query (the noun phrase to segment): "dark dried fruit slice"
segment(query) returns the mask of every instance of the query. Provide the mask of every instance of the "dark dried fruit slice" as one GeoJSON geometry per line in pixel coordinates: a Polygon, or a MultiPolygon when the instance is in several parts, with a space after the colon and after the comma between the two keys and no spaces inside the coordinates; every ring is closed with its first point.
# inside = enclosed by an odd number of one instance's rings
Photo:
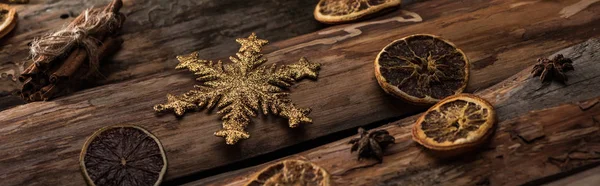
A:
{"type": "Polygon", "coordinates": [[[17,19],[16,18],[16,13],[15,9],[5,4],[0,4],[0,38],[1,38],[7,34],[15,27],[17,19]]]}
{"type": "Polygon", "coordinates": [[[432,107],[419,118],[412,129],[413,140],[430,149],[441,151],[460,150],[469,149],[483,143],[488,136],[493,132],[493,127],[496,121],[496,115],[493,106],[486,101],[476,96],[469,94],[461,94],[446,98],[432,107]]]}
{"type": "Polygon", "coordinates": [[[80,157],[80,165],[84,176],[89,185],[131,185],[140,186],[144,185],[153,186],[158,186],[161,182],[167,168],[166,156],[161,144],[157,138],[147,131],[137,126],[120,125],[103,128],[97,131],[88,139],[83,147],[80,157]]]}
{"type": "Polygon", "coordinates": [[[429,104],[433,104],[446,97],[462,93],[466,86],[469,76],[469,62],[467,56],[450,42],[433,35],[420,34],[410,36],[394,41],[388,45],[380,52],[375,61],[375,71],[376,77],[381,87],[388,93],[414,104],[422,105],[429,104]]]}
{"type": "Polygon", "coordinates": [[[401,0],[321,0],[317,5],[314,12],[314,17],[319,21],[325,23],[332,23],[330,24],[339,23],[353,21],[357,20],[366,16],[379,12],[379,11],[400,5],[401,0]]]}
{"type": "Polygon", "coordinates": [[[330,186],[330,175],[322,168],[310,162],[299,160],[285,160],[269,166],[258,173],[256,175],[251,181],[246,184],[246,186],[279,186],[283,185],[304,186],[330,186]]]}

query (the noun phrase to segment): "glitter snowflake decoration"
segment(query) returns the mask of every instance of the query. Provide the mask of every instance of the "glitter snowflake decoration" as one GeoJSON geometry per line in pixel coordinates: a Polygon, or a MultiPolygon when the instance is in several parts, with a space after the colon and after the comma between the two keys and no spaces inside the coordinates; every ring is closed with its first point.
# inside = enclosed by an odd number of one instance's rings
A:
{"type": "Polygon", "coordinates": [[[186,68],[197,75],[201,85],[197,85],[196,89],[179,96],[167,95],[167,103],[157,105],[153,108],[158,112],[167,111],[173,111],[176,115],[181,116],[188,110],[205,109],[212,109],[216,106],[219,110],[219,114],[223,115],[223,129],[214,133],[217,136],[225,138],[227,144],[234,144],[240,140],[250,138],[249,133],[245,131],[246,126],[251,123],[251,117],[255,117],[260,109],[266,115],[271,113],[288,119],[289,126],[293,128],[302,123],[311,123],[312,121],[308,116],[310,109],[298,108],[292,103],[286,90],[294,83],[305,78],[317,79],[320,64],[311,63],[304,58],[300,59],[298,63],[277,67],[276,65],[260,66],[268,60],[262,57],[261,51],[263,46],[267,44],[267,40],[258,39],[253,32],[248,38],[241,38],[236,40],[241,46],[236,56],[230,56],[231,64],[224,64],[220,61],[216,62],[199,59],[196,52],[186,56],[178,56],[179,64],[176,69],[186,68]]]}

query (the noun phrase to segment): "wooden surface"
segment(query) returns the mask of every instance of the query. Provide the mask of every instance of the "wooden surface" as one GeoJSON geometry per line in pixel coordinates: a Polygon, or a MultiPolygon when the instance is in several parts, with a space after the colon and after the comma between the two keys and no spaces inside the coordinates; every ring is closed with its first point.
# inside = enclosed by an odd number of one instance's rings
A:
{"type": "MultiPolygon", "coordinates": [[[[182,4],[193,2],[181,0],[171,6],[174,15],[156,10],[159,1],[126,1],[124,10],[129,16],[125,27],[123,48],[110,65],[107,79],[99,86],[53,101],[27,104],[0,112],[0,168],[0,185],[83,185],[77,165],[78,154],[85,138],[101,127],[119,123],[136,124],[148,129],[162,140],[169,159],[169,168],[166,181],[204,172],[219,167],[235,166],[247,159],[340,131],[367,124],[404,116],[425,109],[404,104],[387,95],[379,88],[373,75],[372,61],[379,50],[393,40],[415,33],[428,33],[440,35],[454,42],[472,59],[472,75],[468,90],[473,91],[483,89],[504,79],[533,63],[537,57],[549,55],[559,49],[582,42],[591,37],[600,35],[597,29],[600,19],[598,4],[573,9],[571,5],[578,4],[579,0],[551,1],[472,0],[466,1],[440,0],[423,2],[410,5],[375,20],[331,27],[321,31],[275,43],[267,47],[269,62],[292,63],[303,56],[314,62],[323,63],[319,81],[305,81],[292,88],[292,99],[301,107],[311,107],[314,124],[297,129],[287,129],[284,120],[258,117],[248,131],[254,136],[235,146],[226,146],[221,138],[214,137],[212,133],[221,127],[218,115],[204,112],[188,114],[180,120],[171,115],[157,115],[152,110],[152,105],[164,102],[166,93],[183,93],[195,84],[192,74],[173,70],[176,61],[174,56],[201,49],[201,56],[208,59],[223,59],[232,54],[237,46],[232,38],[246,36],[248,32],[256,31],[260,37],[268,39],[281,29],[265,29],[272,21],[254,26],[242,24],[256,18],[236,16],[232,12],[231,17],[214,22],[206,21],[225,12],[212,9],[213,0],[201,6],[209,7],[201,11],[182,4]],[[231,33],[239,29],[244,30],[224,37],[215,33],[231,33]],[[154,8],[137,8],[145,3],[154,8]],[[215,28],[219,23],[231,26],[215,28]],[[207,45],[219,41],[223,43],[207,45]]],[[[49,28],[35,24],[25,33],[18,32],[3,41],[0,59],[27,55],[25,48],[28,40],[49,28]],[[22,48],[7,50],[9,46],[22,48]]],[[[234,10],[259,14],[264,12],[246,4],[234,10]]],[[[26,19],[28,14],[24,13],[20,19],[26,19]]]]}
{"type": "Polygon", "coordinates": [[[594,168],[580,172],[563,179],[547,184],[544,185],[546,186],[593,186],[598,185],[599,182],[600,184],[600,166],[594,168]]]}
{"type": "MultiPolygon", "coordinates": [[[[234,43],[235,38],[246,36],[253,32],[257,32],[263,37],[272,41],[276,41],[315,31],[326,26],[312,19],[312,13],[315,2],[298,0],[290,1],[255,0],[250,1],[228,0],[124,0],[124,7],[121,11],[128,17],[122,32],[122,36],[126,41],[120,53],[111,61],[103,64],[103,74],[108,77],[97,84],[100,85],[114,83],[172,69],[177,63],[175,56],[198,50],[202,56],[224,57],[237,51],[238,46],[234,43]]],[[[61,1],[31,0],[30,4],[20,5],[10,5],[17,8],[19,16],[19,22],[14,31],[0,40],[0,110],[24,103],[15,96],[8,96],[13,91],[20,88],[20,84],[16,78],[26,67],[26,59],[29,55],[28,50],[28,44],[33,38],[50,31],[54,31],[67,24],[86,8],[96,5],[101,6],[107,4],[111,0],[75,1],[61,1]]]]}
{"type": "MultiPolygon", "coordinates": [[[[351,154],[348,142],[353,136],[320,147],[285,158],[308,160],[321,166],[331,172],[333,181],[338,185],[520,185],[524,184],[537,185],[551,181],[573,173],[579,169],[600,164],[600,91],[600,58],[597,54],[600,49],[600,40],[594,39],[582,44],[560,51],[564,56],[573,58],[576,71],[568,74],[570,79],[565,86],[556,83],[542,87],[538,78],[531,78],[528,69],[491,88],[481,91],[479,95],[493,103],[498,115],[499,122],[497,126],[497,130],[490,143],[485,145],[479,150],[454,159],[443,159],[435,157],[433,153],[427,151],[411,139],[411,129],[418,115],[403,119],[378,128],[388,130],[396,139],[396,144],[388,148],[382,164],[378,164],[376,160],[356,161],[356,154],[351,154]]],[[[267,164],[216,176],[188,184],[189,185],[243,185],[256,171],[273,162],[267,164]]],[[[600,183],[598,179],[585,172],[574,176],[588,179],[577,183],[581,184],[600,183]]],[[[573,178],[557,181],[552,185],[561,185],[573,178]]]]}

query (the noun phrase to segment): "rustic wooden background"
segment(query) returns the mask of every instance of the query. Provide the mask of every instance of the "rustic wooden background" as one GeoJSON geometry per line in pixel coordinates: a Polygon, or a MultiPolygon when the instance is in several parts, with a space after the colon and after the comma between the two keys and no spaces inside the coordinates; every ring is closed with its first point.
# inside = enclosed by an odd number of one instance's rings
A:
{"type": "Polygon", "coordinates": [[[77,162],[80,149],[86,137],[99,128],[118,123],[136,124],[148,129],[163,142],[169,161],[165,185],[183,184],[198,185],[242,184],[263,163],[282,158],[302,158],[321,164],[333,174],[337,184],[393,184],[424,185],[456,183],[466,185],[562,184],[574,180],[598,181],[593,176],[600,152],[597,142],[599,109],[596,105],[600,66],[597,54],[600,31],[600,3],[596,0],[525,1],[511,0],[436,0],[413,2],[381,17],[350,24],[330,26],[313,21],[312,10],[317,1],[295,0],[255,0],[251,1],[217,0],[124,0],[124,12],[128,17],[123,31],[124,45],[121,51],[102,68],[107,77],[88,89],[52,101],[24,104],[9,94],[19,85],[11,79],[22,70],[28,56],[27,45],[33,38],[67,23],[86,7],[106,3],[110,0],[67,1],[33,0],[29,5],[16,5],[20,20],[15,31],[0,40],[0,110],[0,185],[83,185],[77,162]],[[409,128],[417,113],[426,109],[405,104],[384,93],[374,79],[372,62],[379,50],[393,40],[415,33],[437,34],[452,41],[466,52],[472,63],[472,75],[468,88],[494,102],[502,118],[494,139],[481,152],[461,159],[442,161],[429,157],[410,140],[409,128]],[[172,69],[177,62],[175,56],[197,51],[206,59],[225,59],[238,49],[235,38],[248,36],[252,31],[273,43],[265,48],[271,63],[292,63],[302,56],[323,65],[318,81],[303,81],[292,88],[292,98],[299,106],[313,108],[311,115],[315,122],[299,129],[287,129],[284,120],[260,116],[249,129],[253,137],[234,146],[227,146],[221,138],[214,137],[212,133],[221,127],[218,115],[201,112],[188,114],[182,119],[153,113],[152,106],[165,101],[166,93],[183,93],[195,84],[192,74],[172,69]],[[358,162],[348,151],[347,141],[359,126],[387,128],[398,140],[380,165],[369,161],[358,162]],[[548,56],[562,49],[576,60],[576,70],[566,86],[542,87],[524,71],[539,57],[548,56]]]}
{"type": "MultiPolygon", "coordinates": [[[[129,41],[124,47],[121,53],[104,68],[107,78],[101,81],[99,85],[109,84],[145,76],[167,70],[171,70],[177,62],[174,56],[199,51],[202,56],[210,56],[225,57],[237,51],[236,38],[246,36],[253,32],[259,33],[263,37],[272,41],[276,41],[315,31],[326,26],[314,20],[311,16],[315,3],[310,1],[283,1],[261,0],[246,1],[232,0],[124,0],[125,7],[121,10],[127,17],[127,26],[122,29],[123,38],[129,41]]],[[[5,97],[19,87],[15,75],[21,72],[28,56],[28,44],[33,38],[50,31],[55,30],[68,23],[82,11],[89,7],[106,5],[111,0],[86,0],[82,1],[70,0],[65,1],[53,0],[33,0],[27,5],[13,5],[18,8],[19,22],[14,32],[1,40],[2,44],[0,55],[0,97],[0,111],[22,103],[15,97],[5,97]]]]}

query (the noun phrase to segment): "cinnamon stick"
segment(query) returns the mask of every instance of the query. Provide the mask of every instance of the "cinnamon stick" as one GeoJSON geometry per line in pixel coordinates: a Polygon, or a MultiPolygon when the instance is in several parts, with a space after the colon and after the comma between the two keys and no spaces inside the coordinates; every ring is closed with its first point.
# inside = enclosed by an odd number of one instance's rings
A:
{"type": "MultiPolygon", "coordinates": [[[[71,89],[79,89],[83,80],[85,82],[87,73],[91,70],[89,65],[85,63],[87,58],[87,54],[85,50],[77,48],[65,61],[61,67],[51,75],[49,77],[49,84],[42,82],[36,82],[31,78],[27,79],[23,86],[22,90],[30,90],[28,91],[22,91],[21,94],[24,99],[28,101],[44,101],[56,96],[62,95],[70,92],[71,89]],[[57,84],[65,84],[70,85],[73,87],[60,86],[57,84]],[[37,91],[31,91],[31,90],[40,89],[37,91]],[[85,70],[81,69],[85,68],[85,70]],[[42,88],[35,88],[40,87],[42,88]]],[[[113,53],[117,51],[123,40],[119,38],[107,37],[107,38],[98,49],[99,56],[103,57],[112,55],[113,53]]],[[[38,78],[40,80],[44,82],[45,78],[38,78]]]]}
{"type": "Polygon", "coordinates": [[[49,79],[51,83],[58,83],[59,79],[62,78],[67,78],[73,75],[77,69],[79,69],[84,62],[85,62],[87,57],[87,53],[84,49],[78,48],[76,48],[60,67],[58,70],[51,74],[49,79]]]}
{"type": "MultiPolygon", "coordinates": [[[[104,8],[91,11],[87,13],[83,13],[76,17],[63,31],[68,33],[81,28],[94,32],[87,33],[85,40],[76,40],[78,42],[72,49],[67,49],[64,55],[57,55],[49,56],[42,54],[33,59],[33,63],[22,73],[19,79],[23,84],[20,93],[22,98],[26,101],[44,101],[62,95],[69,93],[73,90],[77,90],[81,88],[90,77],[97,73],[100,60],[116,51],[123,41],[114,37],[118,29],[120,29],[125,18],[123,14],[119,12],[123,5],[122,0],[114,0],[104,8]],[[106,17],[97,17],[101,19],[111,20],[107,22],[98,22],[104,24],[99,27],[89,28],[94,25],[94,19],[86,19],[86,16],[106,16],[100,12],[111,13],[116,17],[116,21],[106,17]],[[92,40],[103,41],[96,44],[99,46],[92,46],[92,40]],[[93,56],[87,52],[94,52],[93,56]],[[95,57],[90,60],[90,56],[95,57]]],[[[48,50],[35,44],[38,48],[31,49],[33,52],[48,50]]],[[[66,42],[70,47],[75,40],[63,40],[60,42],[66,42]]],[[[47,40],[39,40],[47,43],[43,43],[52,46],[47,40]]],[[[59,37],[71,37],[70,35],[59,37]]]]}
{"type": "Polygon", "coordinates": [[[98,49],[100,56],[109,56],[115,53],[119,48],[123,42],[123,39],[119,38],[108,37],[104,42],[104,44],[98,49]]]}
{"type": "Polygon", "coordinates": [[[104,10],[105,12],[109,12],[117,14],[121,14],[119,12],[123,5],[123,2],[120,0],[113,0],[112,2],[108,4],[104,10]]]}
{"type": "Polygon", "coordinates": [[[42,94],[42,101],[46,101],[52,97],[52,96],[57,94],[59,90],[59,89],[56,84],[52,84],[42,88],[41,91],[45,93],[42,94]]]}
{"type": "Polygon", "coordinates": [[[24,71],[18,78],[21,82],[23,82],[29,77],[33,76],[33,75],[38,73],[39,72],[39,68],[38,70],[37,66],[32,64],[33,65],[28,66],[24,71]]]}

